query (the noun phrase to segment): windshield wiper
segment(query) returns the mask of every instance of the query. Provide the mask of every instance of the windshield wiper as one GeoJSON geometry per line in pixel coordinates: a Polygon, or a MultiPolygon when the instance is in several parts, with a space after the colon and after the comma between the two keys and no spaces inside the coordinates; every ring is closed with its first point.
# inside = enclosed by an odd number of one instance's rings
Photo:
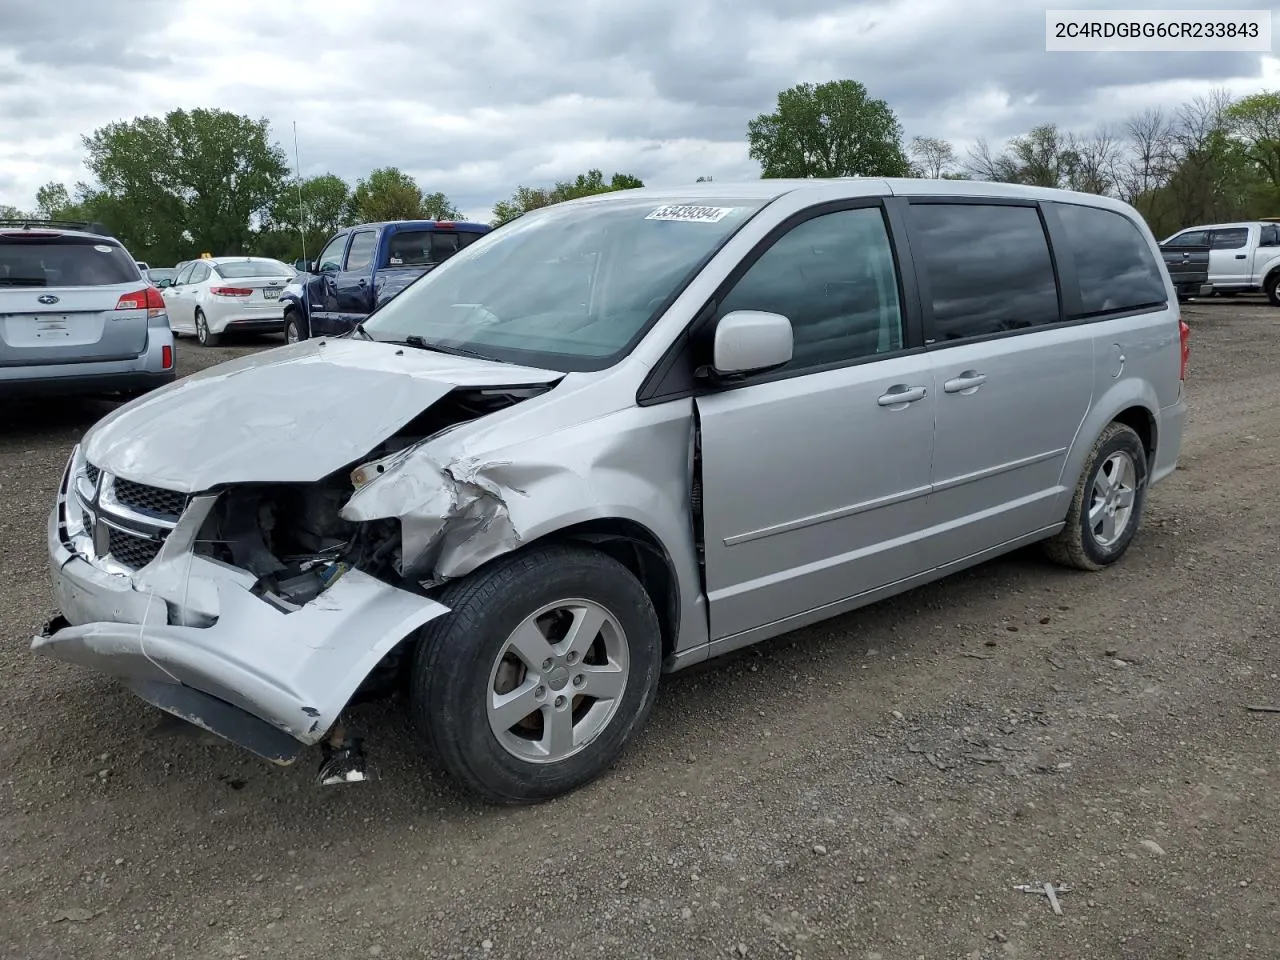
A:
{"type": "Polygon", "coordinates": [[[366,331],[362,322],[356,324],[352,331],[354,333],[359,333],[364,339],[372,341],[375,339],[366,331]]]}
{"type": "Polygon", "coordinates": [[[402,342],[407,346],[450,355],[461,356],[484,360],[492,360],[492,358],[480,353],[466,348],[429,341],[420,335],[412,334],[406,336],[402,342]]]}

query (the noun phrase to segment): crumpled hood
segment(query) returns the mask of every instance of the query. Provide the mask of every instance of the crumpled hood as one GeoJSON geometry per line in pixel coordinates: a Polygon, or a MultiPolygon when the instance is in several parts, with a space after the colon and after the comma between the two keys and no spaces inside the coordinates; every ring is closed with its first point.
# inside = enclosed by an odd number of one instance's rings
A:
{"type": "Polygon", "coordinates": [[[86,458],[95,466],[128,479],[185,492],[197,492],[225,483],[314,481],[362,457],[456,387],[517,386],[551,383],[563,377],[561,373],[448,355],[407,347],[345,338],[309,340],[230,361],[196,373],[119,408],[90,429],[82,442],[86,458]]]}

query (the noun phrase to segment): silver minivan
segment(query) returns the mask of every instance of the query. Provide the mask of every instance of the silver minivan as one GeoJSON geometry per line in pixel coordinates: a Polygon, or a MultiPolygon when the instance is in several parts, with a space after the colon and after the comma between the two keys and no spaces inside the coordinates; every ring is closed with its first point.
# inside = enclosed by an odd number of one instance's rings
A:
{"type": "Polygon", "coordinates": [[[114,411],[73,449],[47,529],[59,615],[32,644],[37,651],[112,674],[147,701],[282,764],[316,743],[327,751],[322,780],[358,779],[363,755],[345,710],[357,699],[403,689],[430,753],[466,788],[495,803],[531,802],[566,792],[604,772],[646,722],[661,674],[853,609],[1039,540],[1064,565],[1096,571],[1120,559],[1137,533],[1149,486],[1174,471],[1182,438],[1188,331],[1153,236],[1130,206],[1104,197],[989,183],[844,178],[624,191],[534,211],[486,236],[407,289],[345,337],[307,340],[213,367],[114,411]]]}

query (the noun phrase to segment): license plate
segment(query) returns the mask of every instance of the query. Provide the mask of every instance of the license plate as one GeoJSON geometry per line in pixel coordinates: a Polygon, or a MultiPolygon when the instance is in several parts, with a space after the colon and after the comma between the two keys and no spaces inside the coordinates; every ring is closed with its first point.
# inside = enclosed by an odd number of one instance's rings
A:
{"type": "Polygon", "coordinates": [[[283,288],[277,287],[267,287],[262,289],[264,299],[269,300],[278,300],[283,288]]]}
{"type": "Polygon", "coordinates": [[[44,314],[34,315],[0,317],[0,341],[12,347],[76,346],[96,343],[102,335],[102,321],[100,316],[88,317],[44,314]]]}

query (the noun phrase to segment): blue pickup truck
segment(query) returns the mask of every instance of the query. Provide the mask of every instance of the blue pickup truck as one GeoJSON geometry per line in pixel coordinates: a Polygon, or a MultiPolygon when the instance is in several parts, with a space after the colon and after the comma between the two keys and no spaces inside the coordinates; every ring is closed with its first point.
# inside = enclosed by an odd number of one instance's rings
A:
{"type": "Polygon", "coordinates": [[[332,336],[347,333],[369,314],[421,276],[492,229],[486,224],[458,221],[413,220],[363,224],[341,230],[328,241],[316,261],[298,265],[303,274],[282,292],[286,338],[290,343],[316,336],[332,336]]]}

